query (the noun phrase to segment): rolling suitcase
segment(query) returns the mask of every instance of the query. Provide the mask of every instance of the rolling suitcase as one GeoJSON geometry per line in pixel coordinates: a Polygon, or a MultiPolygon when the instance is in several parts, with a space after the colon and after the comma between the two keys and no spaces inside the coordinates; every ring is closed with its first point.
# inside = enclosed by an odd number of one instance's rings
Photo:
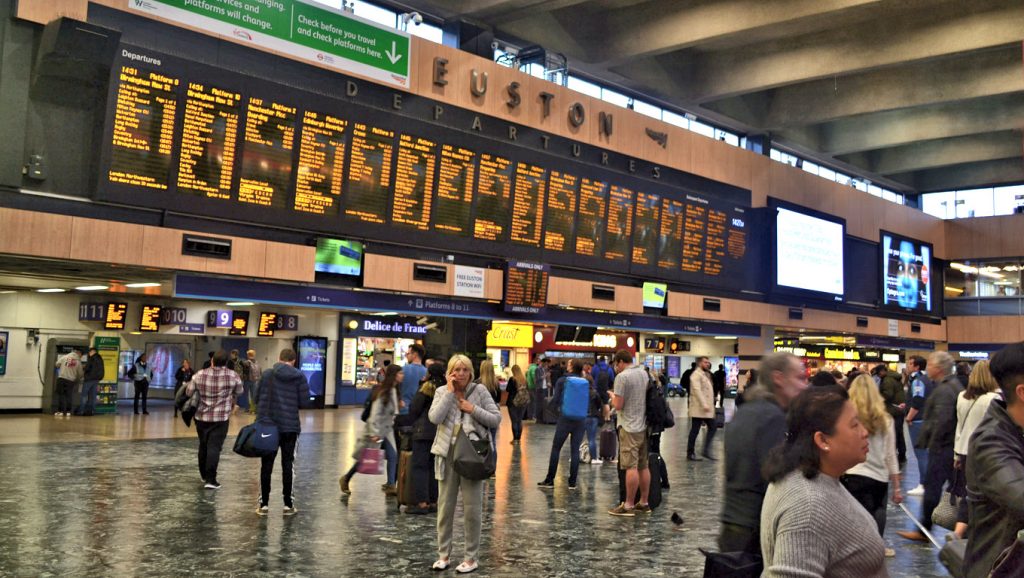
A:
{"type": "Polygon", "coordinates": [[[600,430],[599,439],[599,457],[604,461],[613,461],[617,460],[617,433],[614,429],[608,428],[600,430]]]}
{"type": "Polygon", "coordinates": [[[412,451],[404,450],[400,452],[397,470],[397,497],[398,507],[405,506],[409,506],[414,504],[412,461],[412,451]]]}
{"type": "Polygon", "coordinates": [[[722,429],[725,425],[725,415],[724,408],[720,407],[715,407],[715,424],[717,429],[722,429]]]}
{"type": "MultiPolygon", "coordinates": [[[[661,470],[663,463],[660,455],[653,452],[649,454],[648,466],[651,475],[650,486],[648,494],[648,505],[653,509],[658,508],[662,501],[662,485],[661,470]]],[[[625,481],[625,471],[621,469],[618,470],[619,484],[619,496],[620,502],[624,503],[626,494],[625,481]]],[[[641,493],[638,488],[637,494],[634,498],[634,504],[639,503],[641,493]]]]}

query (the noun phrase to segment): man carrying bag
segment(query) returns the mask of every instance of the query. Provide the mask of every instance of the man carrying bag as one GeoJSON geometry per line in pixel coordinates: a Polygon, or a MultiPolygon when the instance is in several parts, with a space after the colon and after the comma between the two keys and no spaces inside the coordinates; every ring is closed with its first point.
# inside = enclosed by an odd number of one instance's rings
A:
{"type": "MultiPolygon", "coordinates": [[[[308,398],[309,390],[308,382],[304,374],[294,367],[296,362],[296,353],[291,349],[286,348],[279,354],[279,362],[270,370],[263,373],[258,386],[257,422],[269,421],[276,425],[278,431],[280,452],[282,457],[282,493],[284,504],[284,515],[291,515],[297,512],[292,498],[293,466],[296,443],[301,430],[299,416],[299,404],[301,399],[308,398]]],[[[271,478],[277,451],[261,456],[261,470],[260,481],[261,495],[257,511],[257,515],[268,515],[271,478]]]]}

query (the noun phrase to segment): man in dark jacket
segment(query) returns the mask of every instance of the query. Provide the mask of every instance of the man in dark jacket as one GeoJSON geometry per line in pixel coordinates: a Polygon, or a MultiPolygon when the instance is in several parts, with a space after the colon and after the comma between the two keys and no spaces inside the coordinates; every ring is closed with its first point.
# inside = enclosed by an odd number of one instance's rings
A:
{"type": "Polygon", "coordinates": [[[880,392],[885,402],[887,411],[893,418],[894,422],[898,460],[901,464],[906,462],[906,444],[903,430],[906,404],[906,396],[903,385],[896,373],[889,371],[887,366],[883,364],[877,367],[877,374],[880,378],[880,392]]]}
{"type": "MultiPolygon", "coordinates": [[[[953,475],[953,449],[957,422],[956,411],[957,397],[963,389],[955,374],[954,360],[948,352],[938,351],[931,354],[927,362],[927,371],[929,379],[936,385],[925,401],[922,427],[916,445],[928,449],[928,460],[924,483],[925,492],[922,504],[922,517],[920,521],[926,529],[931,529],[933,512],[940,502],[943,489],[953,475]]],[[[896,532],[902,537],[910,540],[926,542],[927,538],[922,532],[916,530],[896,532]]]]}
{"type": "Polygon", "coordinates": [[[712,375],[712,381],[715,399],[715,407],[722,407],[726,382],[726,373],[724,364],[719,364],[718,368],[712,375]]]}
{"type": "Polygon", "coordinates": [[[1015,541],[1018,532],[1024,529],[1024,461],[1024,358],[1024,343],[1017,343],[1008,346],[994,355],[989,369],[1000,384],[1005,401],[994,400],[981,424],[971,439],[966,470],[970,522],[967,532],[968,543],[964,561],[964,575],[968,578],[983,578],[988,576],[998,555],[1015,541]]]}
{"type": "Polygon", "coordinates": [[[103,361],[95,347],[91,347],[88,351],[87,358],[84,369],[83,385],[80,400],[80,405],[75,413],[84,416],[90,416],[94,415],[96,396],[99,382],[103,380],[104,376],[104,366],[103,361]]]}
{"type": "MultiPolygon", "coordinates": [[[[297,512],[292,499],[293,466],[296,443],[301,430],[299,418],[299,405],[301,400],[309,397],[309,386],[305,375],[295,367],[296,353],[291,349],[286,348],[279,354],[279,362],[270,370],[263,373],[258,388],[258,419],[269,418],[278,427],[282,460],[282,491],[285,515],[291,515],[297,512]]],[[[261,496],[257,514],[267,516],[271,483],[271,476],[276,455],[262,456],[261,473],[261,496]]]]}
{"type": "Polygon", "coordinates": [[[781,352],[765,356],[760,363],[757,385],[744,390],[745,402],[737,411],[730,425],[725,432],[725,463],[726,481],[718,549],[724,552],[744,551],[756,554],[761,553],[759,533],[761,508],[768,485],[761,472],[769,451],[782,442],[786,431],[786,409],[791,400],[807,387],[806,373],[800,360],[792,354],[781,352]]]}

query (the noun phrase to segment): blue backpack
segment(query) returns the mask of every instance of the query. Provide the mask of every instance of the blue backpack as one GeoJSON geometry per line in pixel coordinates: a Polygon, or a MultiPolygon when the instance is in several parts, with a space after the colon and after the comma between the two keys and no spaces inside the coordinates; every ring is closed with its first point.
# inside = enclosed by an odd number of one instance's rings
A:
{"type": "Polygon", "coordinates": [[[567,418],[576,419],[583,419],[587,417],[588,413],[590,398],[590,385],[588,381],[582,377],[570,376],[565,379],[562,403],[562,415],[567,418]]]}

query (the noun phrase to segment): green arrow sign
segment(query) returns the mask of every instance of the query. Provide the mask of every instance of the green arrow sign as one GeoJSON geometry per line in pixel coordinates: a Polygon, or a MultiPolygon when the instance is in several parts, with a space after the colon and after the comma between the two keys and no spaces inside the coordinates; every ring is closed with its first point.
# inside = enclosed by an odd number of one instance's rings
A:
{"type": "Polygon", "coordinates": [[[408,35],[349,14],[300,0],[128,0],[129,9],[159,19],[169,21],[232,38],[236,42],[257,46],[406,88],[410,87],[410,40],[408,35]]]}

